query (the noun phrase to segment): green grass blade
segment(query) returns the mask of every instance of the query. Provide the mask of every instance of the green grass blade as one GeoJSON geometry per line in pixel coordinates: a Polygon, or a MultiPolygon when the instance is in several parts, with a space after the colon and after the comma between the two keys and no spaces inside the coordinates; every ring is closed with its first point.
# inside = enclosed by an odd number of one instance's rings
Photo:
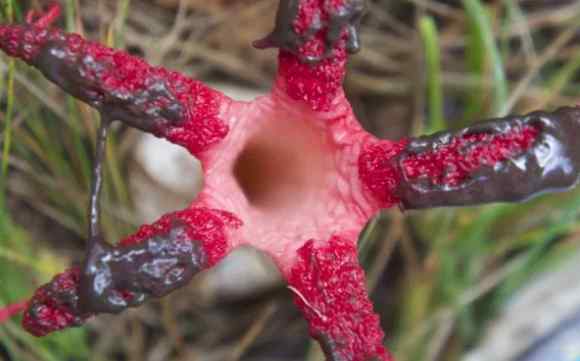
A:
{"type": "Polygon", "coordinates": [[[131,1],[129,0],[123,0],[119,2],[117,20],[116,18],[117,24],[117,29],[115,39],[115,46],[122,47],[125,45],[123,34],[124,34],[125,26],[131,1]]]}
{"type": "Polygon", "coordinates": [[[441,65],[439,39],[437,29],[434,20],[430,17],[423,17],[419,22],[419,26],[423,43],[425,57],[427,76],[427,85],[429,112],[429,123],[428,127],[429,133],[432,133],[446,129],[444,117],[443,100],[443,94],[441,76],[441,65]]]}
{"type": "MultiPolygon", "coordinates": [[[[2,89],[6,96],[6,101],[7,105],[3,120],[4,124],[3,133],[2,159],[0,165],[0,236],[4,237],[7,236],[9,228],[11,224],[8,213],[6,209],[5,199],[7,180],[9,155],[11,147],[12,135],[12,120],[14,108],[14,81],[15,63],[13,59],[8,62],[7,78],[2,80],[2,89]]],[[[5,2],[3,18],[8,22],[12,21],[14,14],[14,7],[13,0],[5,2]]]]}
{"type": "Polygon", "coordinates": [[[494,116],[503,116],[502,111],[502,107],[508,96],[508,86],[502,59],[495,40],[491,23],[490,17],[486,9],[479,0],[464,0],[463,3],[466,11],[472,34],[471,41],[476,40],[476,47],[468,46],[468,51],[475,51],[476,54],[470,55],[472,62],[477,56],[477,66],[476,71],[481,72],[484,70],[480,59],[487,59],[489,66],[490,66],[493,80],[491,110],[494,116]]]}
{"type": "MultiPolygon", "coordinates": [[[[0,176],[4,178],[7,176],[8,166],[8,158],[10,151],[12,136],[12,120],[14,109],[14,82],[15,62],[12,58],[8,63],[8,67],[6,83],[6,91],[7,103],[3,121],[4,122],[3,135],[2,160],[0,176]]],[[[6,8],[6,17],[10,22],[13,17],[13,12],[12,1],[8,1],[6,8]]]]}
{"type": "Polygon", "coordinates": [[[577,50],[572,57],[572,61],[567,63],[549,79],[545,89],[546,96],[544,100],[538,106],[539,109],[543,108],[552,101],[553,97],[561,93],[564,88],[572,81],[575,75],[579,73],[580,67],[580,50],[577,50]]]}
{"type": "MultiPolygon", "coordinates": [[[[485,75],[485,58],[486,60],[485,48],[476,23],[472,21],[468,23],[469,29],[466,38],[466,66],[469,72],[470,73],[480,79],[484,79],[485,75]]],[[[484,107],[485,91],[485,87],[481,80],[478,85],[473,88],[474,89],[467,94],[467,99],[464,114],[465,119],[464,124],[466,124],[473,119],[482,115],[484,107]]]]}
{"type": "MultiPolygon", "coordinates": [[[[523,50],[526,56],[535,60],[537,55],[533,39],[531,34],[531,30],[527,23],[524,11],[516,0],[504,0],[504,4],[506,12],[506,16],[502,26],[502,34],[509,34],[510,30],[522,31],[522,35],[518,37],[521,41],[523,50]],[[516,30],[516,25],[519,25],[516,30]]],[[[510,41],[512,41],[509,36],[502,36],[502,55],[506,60],[510,54],[510,41]]]]}

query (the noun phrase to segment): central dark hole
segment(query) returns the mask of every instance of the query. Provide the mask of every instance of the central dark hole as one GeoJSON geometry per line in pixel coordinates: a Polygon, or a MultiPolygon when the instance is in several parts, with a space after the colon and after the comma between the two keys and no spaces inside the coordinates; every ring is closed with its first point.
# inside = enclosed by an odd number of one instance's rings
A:
{"type": "Polygon", "coordinates": [[[286,207],[299,202],[304,202],[305,198],[312,190],[322,186],[324,172],[327,167],[325,161],[330,155],[329,148],[324,145],[323,136],[310,126],[300,122],[290,123],[278,122],[250,138],[234,163],[233,174],[249,202],[258,207],[286,207]]]}

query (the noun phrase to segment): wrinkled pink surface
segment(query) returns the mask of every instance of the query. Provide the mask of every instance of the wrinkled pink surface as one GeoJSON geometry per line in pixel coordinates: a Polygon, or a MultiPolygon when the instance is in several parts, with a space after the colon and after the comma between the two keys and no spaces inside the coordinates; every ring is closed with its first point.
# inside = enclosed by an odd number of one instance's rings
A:
{"type": "Polygon", "coordinates": [[[270,254],[285,273],[294,262],[296,250],[310,239],[326,240],[335,235],[344,236],[354,241],[364,225],[377,209],[372,200],[368,198],[358,177],[357,164],[362,144],[372,138],[360,126],[342,92],[334,100],[331,112],[315,112],[303,104],[293,101],[277,87],[271,93],[252,102],[231,101],[223,105],[221,118],[227,120],[230,132],[221,143],[213,147],[200,158],[205,174],[203,190],[194,204],[229,211],[241,219],[245,225],[229,236],[230,246],[251,245],[270,254]],[[260,155],[251,159],[252,165],[245,170],[262,183],[258,190],[251,191],[248,197],[234,172],[240,154],[249,144],[259,144],[260,155]]]}

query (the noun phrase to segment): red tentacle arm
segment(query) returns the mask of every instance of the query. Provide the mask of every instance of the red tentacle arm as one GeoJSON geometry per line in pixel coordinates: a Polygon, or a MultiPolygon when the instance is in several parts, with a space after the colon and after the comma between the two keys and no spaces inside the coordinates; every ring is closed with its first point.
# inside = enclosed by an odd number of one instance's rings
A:
{"type": "Polygon", "coordinates": [[[44,16],[31,13],[27,17],[29,23],[21,25],[0,25],[0,48],[11,56],[19,58],[38,69],[50,80],[72,95],[94,107],[110,120],[119,120],[129,125],[165,138],[186,148],[192,153],[197,155],[226,136],[229,128],[220,117],[221,107],[227,105],[228,101],[223,95],[200,82],[163,68],[151,66],[141,59],[87,40],[76,34],[65,33],[57,29],[49,28],[50,24],[59,14],[59,5],[54,5],[44,16]]]}
{"type": "Polygon", "coordinates": [[[361,157],[361,175],[367,186],[383,205],[389,205],[389,201],[398,200],[404,209],[473,205],[492,202],[519,202],[548,191],[561,191],[569,189],[578,183],[580,175],[580,151],[574,145],[580,135],[580,108],[562,108],[554,112],[534,112],[524,116],[515,116],[479,122],[475,125],[456,132],[442,132],[406,141],[404,148],[397,152],[383,143],[379,142],[368,147],[361,157]]]}
{"type": "Polygon", "coordinates": [[[6,306],[0,307],[0,324],[4,322],[15,315],[25,310],[28,304],[26,301],[25,302],[21,302],[12,304],[6,306]]]}
{"type": "Polygon", "coordinates": [[[315,111],[328,111],[334,99],[342,94],[342,84],[346,71],[347,52],[356,53],[360,48],[358,33],[358,27],[365,8],[364,0],[282,0],[279,7],[274,31],[263,39],[253,43],[258,48],[280,47],[277,86],[283,89],[292,99],[305,102],[315,111]]]}
{"type": "Polygon", "coordinates": [[[61,7],[57,2],[53,2],[50,6],[45,13],[39,12],[32,10],[27,13],[25,19],[26,23],[34,25],[36,27],[42,28],[46,28],[50,26],[61,14],[61,7]]]}
{"type": "Polygon", "coordinates": [[[124,239],[115,247],[102,244],[90,255],[82,266],[74,267],[58,275],[49,283],[40,287],[26,304],[27,308],[23,320],[23,327],[33,335],[40,336],[69,327],[80,325],[89,318],[99,313],[117,313],[129,307],[138,306],[151,297],[161,297],[186,284],[195,274],[214,265],[230,251],[229,233],[241,226],[241,222],[233,215],[226,212],[202,208],[192,208],[165,215],[152,225],[144,225],[134,234],[124,239]]]}
{"type": "Polygon", "coordinates": [[[295,295],[295,303],[303,313],[308,322],[311,336],[319,341],[328,361],[346,360],[351,361],[392,361],[393,359],[383,345],[383,333],[378,317],[374,312],[366,290],[364,272],[358,263],[356,247],[356,241],[334,237],[320,246],[313,241],[306,242],[298,251],[298,258],[288,277],[289,286],[295,295]]]}

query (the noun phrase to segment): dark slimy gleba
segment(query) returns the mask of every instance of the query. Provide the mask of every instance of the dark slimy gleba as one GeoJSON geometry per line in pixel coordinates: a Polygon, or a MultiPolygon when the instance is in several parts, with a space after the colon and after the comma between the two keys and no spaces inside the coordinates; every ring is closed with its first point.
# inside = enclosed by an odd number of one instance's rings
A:
{"type": "Polygon", "coordinates": [[[207,260],[198,242],[189,238],[186,226],[179,221],[175,221],[168,233],[157,235],[133,246],[119,247],[113,247],[100,240],[93,244],[84,263],[80,279],[79,292],[79,306],[83,313],[118,313],[129,307],[136,307],[151,297],[162,297],[174,290],[187,284],[193,276],[206,266],[207,260]]]}
{"type": "Polygon", "coordinates": [[[32,62],[45,76],[67,92],[90,105],[101,112],[105,119],[119,120],[130,126],[149,132],[158,132],[172,125],[177,125],[183,118],[184,108],[173,93],[168,89],[168,80],[159,75],[152,74],[141,81],[141,88],[131,91],[124,87],[119,87],[108,89],[104,81],[111,73],[116,71],[114,61],[109,63],[98,61],[96,54],[85,54],[72,50],[69,43],[63,35],[58,39],[52,40],[41,46],[38,54],[32,62]]]}
{"type": "Polygon", "coordinates": [[[361,0],[349,0],[334,8],[331,1],[326,1],[323,9],[326,13],[319,12],[312,16],[311,22],[301,32],[297,32],[295,22],[298,18],[300,4],[300,0],[281,0],[276,17],[274,30],[268,35],[262,39],[254,42],[253,46],[260,49],[271,48],[278,48],[296,55],[303,61],[309,63],[316,63],[331,57],[333,50],[342,36],[346,33],[346,48],[349,53],[354,54],[360,50],[359,25],[365,9],[365,2],[361,0]],[[304,55],[300,53],[301,47],[323,29],[326,31],[324,37],[325,50],[322,55],[304,55]]]}
{"type": "Polygon", "coordinates": [[[552,113],[535,112],[519,117],[515,116],[483,122],[455,133],[443,132],[412,140],[395,160],[403,176],[396,192],[404,208],[411,209],[444,206],[461,206],[497,202],[520,202],[548,191],[564,191],[576,185],[580,176],[580,150],[575,145],[580,136],[580,108],[562,108],[552,113]],[[441,177],[434,177],[430,172],[437,167],[441,177]],[[450,177],[452,173],[459,173],[461,179],[450,177]],[[495,158],[488,153],[491,145],[495,158]]]}

